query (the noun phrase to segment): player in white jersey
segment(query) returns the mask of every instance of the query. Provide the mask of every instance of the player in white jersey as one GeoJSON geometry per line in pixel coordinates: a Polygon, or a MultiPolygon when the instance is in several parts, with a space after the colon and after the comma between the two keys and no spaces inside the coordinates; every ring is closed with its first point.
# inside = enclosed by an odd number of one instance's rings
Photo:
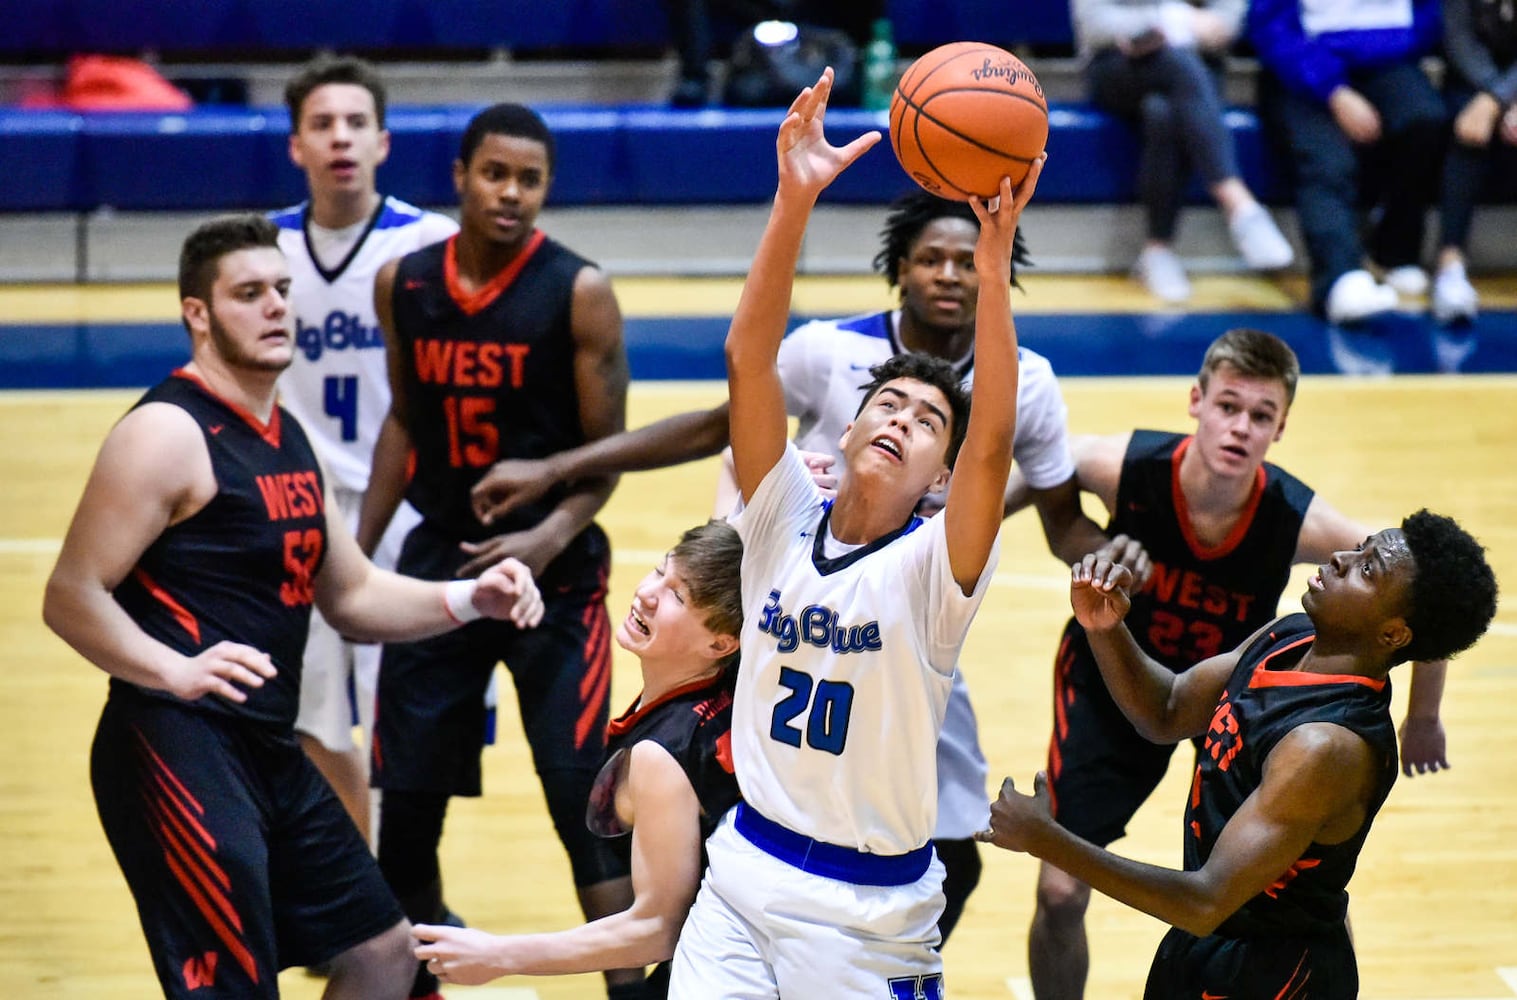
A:
{"type": "MultiPolygon", "coordinates": [[[[285,91],[291,119],[290,157],[307,177],[309,200],[272,215],[293,277],[289,302],[296,328],[296,357],[279,381],[282,404],[300,420],[325,467],[337,501],[351,529],[356,530],[360,500],[367,486],[375,439],[390,402],[385,347],[374,304],[374,276],[383,263],[452,235],[459,228],[451,219],[378,194],[375,173],[389,153],[389,133],[384,129],[385,89],[373,69],[357,58],[326,58],[312,63],[290,81],[285,91]]],[[[354,744],[354,706],[366,741],[371,730],[380,647],[347,643],[317,614],[313,614],[305,656],[297,732],[306,751],[331,783],[366,838],[372,827],[366,748],[354,744]]],[[[373,556],[376,565],[393,569],[401,540],[417,520],[408,506],[395,520],[373,556]]]]}
{"type": "MultiPolygon", "coordinates": [[[[968,384],[974,379],[972,342],[980,281],[972,264],[980,223],[967,204],[948,201],[919,190],[895,200],[889,207],[874,267],[899,294],[899,308],[835,321],[819,320],[801,325],[782,341],[778,361],[788,414],[798,418],[797,447],[816,456],[836,456],[841,435],[854,417],[869,368],[898,353],[924,353],[950,361],[968,384]]],[[[1066,409],[1050,363],[1035,352],[1021,348],[1014,455],[1016,467],[1031,484],[1026,500],[1037,507],[1050,549],[1066,566],[1106,543],[1106,536],[1081,510],[1066,429],[1066,409]]],[[[480,514],[502,513],[530,499],[555,482],[666,465],[710,455],[728,442],[728,407],[725,402],[711,410],[677,416],[536,462],[503,462],[480,481],[480,514]]],[[[974,834],[988,823],[987,769],[963,672],[956,672],[938,750],[938,821],[933,843],[945,870],[945,907],[938,926],[945,944],[979,879],[982,864],[974,834]]],[[[716,507],[723,514],[733,509],[737,486],[723,484],[716,507]]],[[[1019,238],[1012,254],[1011,283],[1028,258],[1019,238]]],[[[1119,553],[1142,575],[1141,550],[1130,546],[1119,553]]]]}
{"type": "Polygon", "coordinates": [[[935,749],[962,640],[992,576],[1016,419],[1017,356],[1009,302],[1011,252],[1016,225],[1041,173],[1041,156],[1015,194],[1004,179],[994,207],[972,202],[981,227],[973,262],[985,279],[976,319],[975,350],[979,374],[1007,391],[982,395],[971,420],[959,374],[942,360],[911,354],[887,363],[840,443],[844,458],[835,499],[826,501],[787,437],[784,396],[776,362],[787,319],[796,263],[811,209],[823,188],[881,137],[873,131],[838,149],[827,143],[822,126],[833,77],[829,69],[796,99],[779,131],[779,189],[726,340],[734,468],[747,506],[735,521],[744,540],[742,660],[733,707],[733,756],[744,802],[731,811],[708,841],[709,867],[676,952],[670,997],[941,996],[937,922],[943,904],[942,875],[930,842],[936,818],[935,749]],[[940,516],[922,521],[914,510],[927,491],[947,485],[950,466],[959,452],[965,459],[940,516]]]}

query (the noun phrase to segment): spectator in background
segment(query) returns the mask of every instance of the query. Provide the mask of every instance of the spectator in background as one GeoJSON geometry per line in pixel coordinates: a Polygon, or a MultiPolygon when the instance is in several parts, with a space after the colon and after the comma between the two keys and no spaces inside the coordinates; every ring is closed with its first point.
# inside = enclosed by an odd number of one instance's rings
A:
{"type": "Polygon", "coordinates": [[[854,0],[846,4],[817,0],[663,0],[679,64],[678,79],[669,102],[675,107],[703,107],[711,100],[710,64],[713,58],[724,58],[736,33],[758,22],[773,19],[825,26],[842,30],[861,48],[869,41],[872,21],[885,15],[884,0],[854,0]]]}
{"type": "Polygon", "coordinates": [[[1247,35],[1261,63],[1259,99],[1265,125],[1284,145],[1293,175],[1298,215],[1310,259],[1311,305],[1334,323],[1354,323],[1395,308],[1400,295],[1422,295],[1429,280],[1419,265],[1426,215],[1438,182],[1446,118],[1436,90],[1419,65],[1421,58],[1437,49],[1440,27],[1439,0],[1413,0],[1408,4],[1366,4],[1353,0],[1252,0],[1247,17],[1247,35]],[[1373,152],[1384,164],[1367,243],[1360,235],[1361,152],[1373,152]],[[1365,252],[1384,273],[1383,284],[1365,267],[1365,252]]]}
{"type": "Polygon", "coordinates": [[[1172,248],[1189,167],[1199,173],[1209,193],[1226,216],[1233,241],[1250,268],[1275,270],[1291,264],[1294,251],[1241,178],[1232,137],[1224,124],[1220,74],[1222,58],[1239,34],[1245,0],[1074,0],[1070,10],[1094,103],[1136,124],[1141,134],[1142,153],[1138,170],[1139,193],[1146,212],[1146,242],[1133,273],[1156,298],[1175,304],[1189,299],[1190,286],[1180,259],[1172,248]]]}
{"type": "Polygon", "coordinates": [[[1474,320],[1478,310],[1478,295],[1466,276],[1466,248],[1475,203],[1486,184],[1493,159],[1505,158],[1510,176],[1517,164],[1512,152],[1517,146],[1517,9],[1510,0],[1443,0],[1445,66],[1444,99],[1453,124],[1453,139],[1444,168],[1440,209],[1441,239],[1432,294],[1432,311],[1438,322],[1448,324],[1474,320]]]}

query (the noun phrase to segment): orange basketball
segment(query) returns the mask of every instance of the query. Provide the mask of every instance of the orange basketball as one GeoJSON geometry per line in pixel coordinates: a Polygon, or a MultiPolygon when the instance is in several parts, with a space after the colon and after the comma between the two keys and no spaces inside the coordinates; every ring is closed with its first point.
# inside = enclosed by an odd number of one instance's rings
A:
{"type": "Polygon", "coordinates": [[[938,47],[917,59],[902,76],[892,98],[889,122],[890,140],[902,168],[923,188],[944,198],[966,201],[972,194],[987,198],[998,193],[1001,176],[1009,176],[1014,187],[1021,182],[1034,159],[1044,151],[1049,131],[1047,105],[1043,90],[1032,71],[1015,56],[991,44],[959,41],[938,47]]]}

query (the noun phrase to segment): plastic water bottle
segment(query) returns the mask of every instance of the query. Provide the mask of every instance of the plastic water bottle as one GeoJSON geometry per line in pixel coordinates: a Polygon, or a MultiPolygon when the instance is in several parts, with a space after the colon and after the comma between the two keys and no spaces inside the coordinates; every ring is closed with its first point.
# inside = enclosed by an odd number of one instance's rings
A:
{"type": "Polygon", "coordinates": [[[873,22],[872,39],[865,48],[863,62],[863,84],[862,105],[865,110],[888,111],[897,80],[897,53],[893,38],[892,23],[889,18],[880,18],[873,22]]]}

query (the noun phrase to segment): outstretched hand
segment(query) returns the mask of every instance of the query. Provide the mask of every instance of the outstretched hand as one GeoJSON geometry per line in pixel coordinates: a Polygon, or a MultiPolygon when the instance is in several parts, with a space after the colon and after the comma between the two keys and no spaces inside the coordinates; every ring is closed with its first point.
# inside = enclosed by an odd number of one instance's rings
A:
{"type": "Polygon", "coordinates": [[[1151,575],[1153,567],[1149,556],[1141,542],[1125,534],[1119,533],[1095,553],[1098,558],[1104,558],[1127,567],[1132,572],[1133,580],[1129,589],[1135,591],[1142,588],[1151,575]]]}
{"type": "Polygon", "coordinates": [[[480,479],[471,490],[470,497],[474,513],[482,524],[489,525],[513,511],[540,498],[559,481],[546,459],[511,459],[497,462],[480,479]]]}
{"type": "Polygon", "coordinates": [[[990,806],[990,827],[975,834],[975,839],[1009,850],[1037,854],[1035,846],[1038,832],[1053,824],[1046,773],[1041,771],[1035,776],[1033,796],[1018,793],[1011,777],[1004,779],[998,799],[990,806]]]}
{"type": "Polygon", "coordinates": [[[493,953],[500,940],[497,936],[475,929],[446,926],[419,924],[411,928],[416,944],[413,950],[417,959],[426,962],[428,970],[440,980],[456,985],[481,985],[508,973],[494,959],[493,953]]]}
{"type": "Polygon", "coordinates": [[[874,130],[861,135],[843,147],[833,147],[825,138],[823,126],[827,104],[833,82],[833,70],[829,66],[814,85],[803,90],[791,105],[779,131],[777,142],[780,188],[815,197],[833,181],[844,169],[881,139],[881,132],[874,130]]]}
{"type": "Polygon", "coordinates": [[[532,628],[539,624],[544,614],[544,602],[530,569],[516,558],[508,557],[485,570],[479,577],[472,599],[475,607],[484,615],[492,618],[508,620],[519,628],[532,628]]]}
{"type": "Polygon", "coordinates": [[[975,254],[976,271],[983,276],[1004,274],[1009,284],[1015,236],[1020,217],[1033,195],[1047,157],[1046,151],[1034,160],[1022,182],[1013,190],[1009,177],[1001,177],[998,194],[988,199],[971,196],[968,203],[981,224],[975,254]]]}
{"type": "Polygon", "coordinates": [[[1088,554],[1072,567],[1071,592],[1071,603],[1076,619],[1084,629],[1098,631],[1111,628],[1121,622],[1131,606],[1130,590],[1133,585],[1133,574],[1127,567],[1112,560],[1103,548],[1100,552],[1088,554]]]}
{"type": "Polygon", "coordinates": [[[1403,723],[1400,733],[1400,750],[1403,774],[1408,777],[1425,773],[1435,773],[1451,768],[1447,758],[1445,729],[1441,720],[1438,716],[1426,717],[1408,715],[1403,723]]]}

